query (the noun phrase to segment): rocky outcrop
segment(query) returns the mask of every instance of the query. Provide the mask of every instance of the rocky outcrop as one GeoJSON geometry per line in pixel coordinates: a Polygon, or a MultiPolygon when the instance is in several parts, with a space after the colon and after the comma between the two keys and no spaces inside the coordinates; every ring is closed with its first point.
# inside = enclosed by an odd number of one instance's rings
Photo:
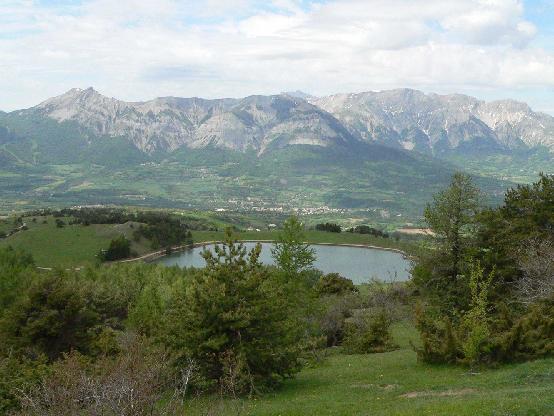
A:
{"type": "Polygon", "coordinates": [[[554,118],[548,115],[532,111],[526,104],[510,100],[485,102],[472,97],[457,94],[451,95],[426,94],[421,91],[406,89],[334,95],[309,100],[314,104],[337,117],[348,129],[351,133],[359,136],[366,140],[382,142],[395,147],[437,154],[447,151],[479,149],[484,146],[491,150],[507,150],[544,146],[554,151],[554,118]]]}
{"type": "Polygon", "coordinates": [[[207,100],[196,98],[160,98],[145,102],[125,102],[106,97],[90,88],[85,90],[73,89],[60,96],[52,98],[27,111],[39,113],[59,121],[74,121],[101,136],[125,137],[141,150],[149,153],[160,150],[171,151],[183,146],[197,148],[212,145],[243,151],[251,149],[262,153],[267,147],[301,143],[323,146],[338,142],[347,142],[355,139],[333,116],[300,98],[287,95],[263,96],[253,96],[242,99],[229,99],[207,100]]]}
{"type": "Polygon", "coordinates": [[[391,147],[436,155],[452,152],[509,151],[543,146],[554,152],[554,118],[548,115],[532,111],[526,104],[510,100],[485,102],[472,97],[457,94],[451,95],[426,94],[417,90],[403,89],[353,94],[341,94],[318,98],[299,92],[268,96],[252,96],[241,99],[214,99],[164,97],[144,102],[126,102],[104,96],[91,88],[83,90],[73,89],[60,96],[52,98],[24,112],[36,113],[60,121],[73,121],[93,132],[97,136],[124,137],[144,152],[172,151],[181,147],[199,148],[211,145],[242,151],[251,149],[261,154],[269,149],[295,144],[325,146],[363,141],[377,142],[391,147]]]}

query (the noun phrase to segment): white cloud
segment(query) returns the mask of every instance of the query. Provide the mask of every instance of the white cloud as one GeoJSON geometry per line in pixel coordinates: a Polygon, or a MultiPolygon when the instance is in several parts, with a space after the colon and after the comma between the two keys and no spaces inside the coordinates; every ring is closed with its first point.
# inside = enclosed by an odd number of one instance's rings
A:
{"type": "Polygon", "coordinates": [[[467,2],[472,6],[458,14],[448,15],[441,22],[444,28],[449,32],[471,43],[484,44],[508,43],[518,47],[524,46],[536,35],[536,29],[532,23],[522,20],[523,6],[518,0],[480,0],[467,2]]]}
{"type": "Polygon", "coordinates": [[[554,53],[532,45],[538,28],[525,19],[523,3],[513,0],[330,0],[305,7],[305,2],[290,0],[257,1],[251,0],[184,0],[90,0],[78,7],[43,7],[31,1],[14,1],[0,5],[0,109],[12,109],[29,106],[72,87],[93,85],[106,94],[130,100],[146,99],[161,95],[200,96],[242,96],[255,93],[271,93],[292,89],[303,89],[317,94],[408,86],[429,90],[461,92],[495,88],[500,92],[515,88],[541,88],[554,86],[554,53]]]}

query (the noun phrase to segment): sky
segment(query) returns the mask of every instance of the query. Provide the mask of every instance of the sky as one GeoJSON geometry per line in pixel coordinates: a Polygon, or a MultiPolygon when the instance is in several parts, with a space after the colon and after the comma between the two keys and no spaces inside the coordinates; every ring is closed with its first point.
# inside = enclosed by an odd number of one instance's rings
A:
{"type": "Polygon", "coordinates": [[[468,94],[487,100],[510,98],[528,102],[533,109],[554,114],[554,0],[191,0],[0,0],[0,109],[6,111],[29,107],[75,87],[93,87],[103,94],[129,101],[148,100],[159,96],[240,97],[256,94],[274,94],[283,91],[301,90],[314,95],[400,88],[416,88],[427,92],[468,94]]]}

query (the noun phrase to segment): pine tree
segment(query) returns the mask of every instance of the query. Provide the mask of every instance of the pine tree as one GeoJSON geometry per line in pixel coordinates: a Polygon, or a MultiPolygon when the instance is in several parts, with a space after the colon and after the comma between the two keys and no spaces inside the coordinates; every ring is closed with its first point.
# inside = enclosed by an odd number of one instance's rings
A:
{"type": "Polygon", "coordinates": [[[292,216],[285,221],[283,230],[274,246],[272,250],[272,257],[279,268],[283,270],[288,277],[296,276],[302,272],[312,267],[315,260],[315,250],[305,243],[305,237],[302,223],[296,216],[292,216]]]}
{"type": "Polygon", "coordinates": [[[206,269],[185,287],[184,293],[176,299],[170,315],[171,321],[169,343],[184,360],[191,359],[198,363],[206,380],[212,384],[221,384],[230,373],[234,374],[234,391],[246,393],[269,387],[298,370],[299,323],[293,320],[288,307],[290,303],[277,283],[272,277],[267,267],[260,265],[261,244],[248,252],[242,243],[237,243],[227,229],[226,241],[212,252],[205,250],[206,269]]]}

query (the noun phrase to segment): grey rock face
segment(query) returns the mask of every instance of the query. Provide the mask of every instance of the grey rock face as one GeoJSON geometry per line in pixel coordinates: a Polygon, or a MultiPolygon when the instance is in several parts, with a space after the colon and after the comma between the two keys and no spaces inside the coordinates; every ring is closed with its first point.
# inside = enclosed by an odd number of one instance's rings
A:
{"type": "Polygon", "coordinates": [[[206,100],[195,98],[185,99],[169,97],[156,99],[151,101],[134,103],[121,101],[101,95],[91,88],[85,90],[73,89],[62,95],[48,100],[29,110],[41,113],[58,121],[74,121],[88,128],[98,135],[104,136],[124,137],[131,141],[137,148],[149,153],[158,150],[174,150],[184,145],[188,145],[194,141],[196,129],[205,119],[222,112],[233,100],[206,100]]]}
{"type": "Polygon", "coordinates": [[[554,118],[545,114],[534,112],[524,103],[508,100],[487,103],[468,96],[456,94],[450,95],[425,94],[420,91],[405,89],[377,92],[367,92],[356,94],[342,94],[309,100],[314,104],[334,115],[353,133],[366,140],[384,142],[392,146],[432,153],[458,149],[472,144],[507,150],[520,148],[544,146],[554,151],[554,118]]]}
{"type": "Polygon", "coordinates": [[[259,153],[292,144],[305,144],[323,146],[334,144],[347,145],[356,140],[377,142],[392,147],[438,155],[445,152],[481,150],[502,151],[543,146],[554,152],[554,118],[545,114],[534,112],[525,104],[509,100],[486,103],[465,95],[448,95],[426,94],[416,90],[404,89],[354,94],[341,94],[318,98],[301,93],[287,93],[271,96],[252,96],[241,99],[215,99],[165,97],[143,102],[126,102],[103,96],[91,88],[83,90],[73,89],[62,95],[47,100],[37,106],[23,111],[36,113],[60,121],[74,121],[100,136],[125,137],[143,152],[172,151],[183,146],[197,148],[213,145],[240,151],[251,149],[259,153]]]}
{"type": "Polygon", "coordinates": [[[546,114],[538,112],[533,112],[527,104],[511,100],[502,100],[488,103],[481,103],[478,109],[477,114],[490,128],[494,130],[500,142],[511,148],[515,148],[523,146],[531,147],[544,146],[554,150],[554,118],[546,114]]]}
{"type": "Polygon", "coordinates": [[[137,148],[149,153],[159,150],[171,151],[183,146],[195,148],[213,145],[240,151],[251,149],[261,153],[270,146],[283,146],[287,144],[309,144],[321,146],[354,140],[350,133],[331,115],[300,98],[287,95],[265,96],[253,96],[242,99],[229,99],[207,100],[196,98],[159,98],[151,101],[134,103],[108,98],[90,88],[85,90],[73,89],[60,96],[52,98],[27,111],[34,111],[59,121],[75,121],[100,135],[127,137],[137,148]]]}

